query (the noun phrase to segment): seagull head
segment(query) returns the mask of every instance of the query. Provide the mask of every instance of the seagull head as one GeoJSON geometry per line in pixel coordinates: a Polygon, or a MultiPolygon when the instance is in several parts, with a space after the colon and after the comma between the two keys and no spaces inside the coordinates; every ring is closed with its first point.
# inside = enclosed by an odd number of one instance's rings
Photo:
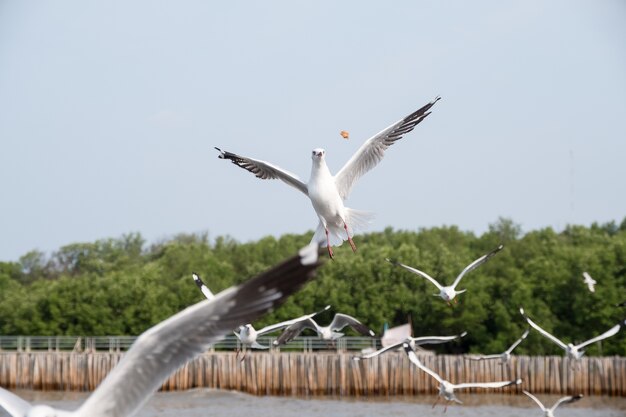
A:
{"type": "Polygon", "coordinates": [[[312,159],[315,161],[320,161],[324,159],[325,155],[325,150],[321,148],[317,148],[312,150],[312,159]]]}
{"type": "Polygon", "coordinates": [[[45,405],[36,405],[29,409],[30,410],[26,413],[26,417],[55,417],[60,413],[57,413],[55,409],[45,405]]]}

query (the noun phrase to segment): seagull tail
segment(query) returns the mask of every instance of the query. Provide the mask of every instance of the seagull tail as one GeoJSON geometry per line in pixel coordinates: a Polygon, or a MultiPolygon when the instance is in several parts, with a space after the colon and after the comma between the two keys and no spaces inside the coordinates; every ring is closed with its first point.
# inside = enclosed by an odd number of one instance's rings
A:
{"type": "MultiPolygon", "coordinates": [[[[369,212],[345,208],[344,214],[349,236],[353,237],[356,232],[359,232],[367,229],[375,214],[369,212]]],[[[335,247],[340,246],[348,237],[343,224],[328,224],[329,236],[330,244],[335,247]]],[[[327,240],[325,230],[323,225],[320,221],[312,239],[312,242],[318,242],[321,246],[326,247],[327,245],[327,240]]]]}

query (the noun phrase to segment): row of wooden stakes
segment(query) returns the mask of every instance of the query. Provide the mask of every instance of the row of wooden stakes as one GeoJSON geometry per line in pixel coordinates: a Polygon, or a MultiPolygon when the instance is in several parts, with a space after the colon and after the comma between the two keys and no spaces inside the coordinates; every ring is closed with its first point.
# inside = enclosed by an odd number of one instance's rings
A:
{"type": "MultiPolygon", "coordinates": [[[[248,353],[242,362],[233,352],[207,352],[180,368],[162,386],[162,390],[183,390],[195,388],[209,388],[241,391],[257,395],[301,396],[382,396],[432,394],[437,392],[438,382],[411,364],[404,353],[393,352],[368,360],[354,361],[351,354],[307,353],[272,353],[262,352],[248,353]]],[[[418,355],[425,365],[452,382],[495,381],[522,378],[523,384],[492,392],[519,393],[523,389],[536,393],[626,396],[626,357],[585,357],[576,363],[565,357],[555,356],[542,357],[513,356],[509,364],[501,365],[499,361],[469,361],[462,356],[448,355],[418,355]]],[[[11,389],[93,391],[121,358],[123,353],[109,352],[74,353],[69,352],[0,352],[0,386],[11,389]]],[[[475,393],[491,390],[474,389],[475,393]]]]}

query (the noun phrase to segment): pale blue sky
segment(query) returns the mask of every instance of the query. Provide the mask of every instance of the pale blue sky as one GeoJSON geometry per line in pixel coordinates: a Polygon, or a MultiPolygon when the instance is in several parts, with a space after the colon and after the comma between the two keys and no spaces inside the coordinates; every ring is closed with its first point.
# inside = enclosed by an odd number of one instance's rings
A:
{"type": "Polygon", "coordinates": [[[358,183],[346,205],[377,214],[370,230],[409,229],[453,224],[480,234],[500,216],[513,218],[526,231],[548,226],[560,229],[569,223],[621,221],[626,215],[626,3],[621,0],[596,1],[304,2],[111,1],[107,2],[68,1],[0,2],[0,260],[15,260],[33,248],[49,252],[67,244],[118,236],[136,230],[151,242],[181,232],[208,231],[211,238],[227,234],[241,241],[314,229],[318,222],[307,198],[282,183],[261,180],[218,158],[213,146],[273,162],[308,180],[311,148],[325,147],[330,170],[337,171],[365,139],[441,94],[431,116],[387,152],[384,161],[358,183]],[[343,128],[352,134],[347,142],[338,135],[343,128]]]}

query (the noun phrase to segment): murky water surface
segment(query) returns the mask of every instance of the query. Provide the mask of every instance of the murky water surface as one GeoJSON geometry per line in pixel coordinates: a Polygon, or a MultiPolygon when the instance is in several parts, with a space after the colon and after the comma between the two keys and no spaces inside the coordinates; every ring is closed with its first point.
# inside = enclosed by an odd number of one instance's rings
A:
{"type": "MultiPolygon", "coordinates": [[[[203,389],[181,392],[156,393],[137,415],[141,417],[204,417],[208,416],[249,417],[370,417],[374,416],[387,417],[449,416],[478,417],[503,417],[542,416],[540,409],[525,395],[503,395],[467,394],[459,393],[459,398],[464,402],[463,406],[455,404],[449,406],[447,412],[443,415],[443,401],[439,402],[435,408],[431,408],[436,396],[342,399],[333,399],[277,397],[260,397],[234,392],[203,389]]],[[[560,407],[556,411],[556,416],[587,417],[626,417],[626,398],[600,397],[585,397],[576,403],[560,407]]],[[[31,402],[49,404],[59,408],[72,410],[77,408],[86,397],[88,393],[16,391],[19,395],[31,402]]],[[[538,395],[546,405],[550,406],[560,397],[549,395],[538,395]]],[[[6,413],[2,411],[0,417],[6,417],[6,413]]]]}

